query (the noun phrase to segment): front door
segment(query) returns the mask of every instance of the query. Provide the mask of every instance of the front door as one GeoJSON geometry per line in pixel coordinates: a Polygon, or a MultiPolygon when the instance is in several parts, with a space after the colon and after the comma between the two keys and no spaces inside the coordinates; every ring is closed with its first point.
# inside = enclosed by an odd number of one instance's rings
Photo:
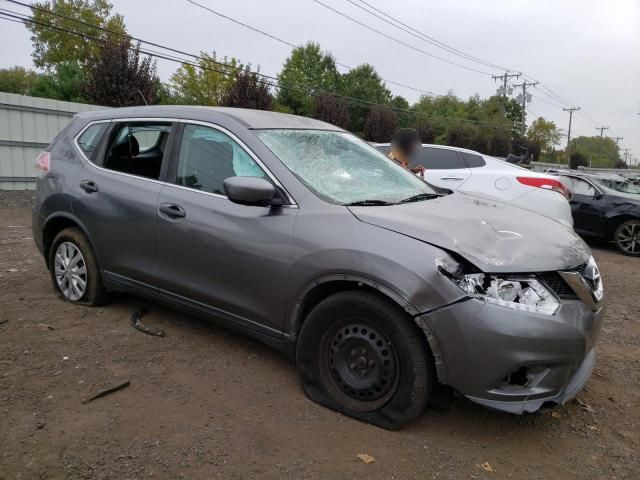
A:
{"type": "Polygon", "coordinates": [[[570,203],[574,222],[574,229],[582,233],[592,235],[601,236],[604,224],[603,206],[606,201],[602,194],[590,183],[582,179],[574,177],[570,177],[573,196],[570,203]]]}
{"type": "Polygon", "coordinates": [[[157,237],[159,286],[162,294],[170,297],[175,301],[186,301],[199,308],[218,314],[233,322],[276,336],[282,333],[286,297],[285,280],[289,265],[291,235],[298,210],[296,206],[278,208],[238,205],[228,200],[224,193],[223,181],[230,176],[259,176],[274,181],[249,150],[229,132],[215,126],[186,123],[178,135],[166,184],[159,194],[157,237]]]}

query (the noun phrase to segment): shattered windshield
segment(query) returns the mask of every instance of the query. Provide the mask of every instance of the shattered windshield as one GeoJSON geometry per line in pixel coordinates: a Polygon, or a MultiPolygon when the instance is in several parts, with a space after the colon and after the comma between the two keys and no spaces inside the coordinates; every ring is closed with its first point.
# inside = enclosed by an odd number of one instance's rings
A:
{"type": "Polygon", "coordinates": [[[436,193],[431,187],[407,170],[398,165],[376,149],[349,133],[332,131],[311,130],[270,129],[255,131],[258,137],[307,187],[324,200],[343,205],[357,203],[364,205],[382,205],[396,203],[411,197],[425,199],[436,193]]]}

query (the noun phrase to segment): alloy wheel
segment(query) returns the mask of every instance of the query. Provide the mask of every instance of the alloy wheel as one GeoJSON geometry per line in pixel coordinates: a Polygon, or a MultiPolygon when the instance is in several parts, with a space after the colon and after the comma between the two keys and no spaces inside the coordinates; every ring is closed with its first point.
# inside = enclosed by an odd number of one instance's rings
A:
{"type": "Polygon", "coordinates": [[[57,285],[64,296],[69,300],[74,301],[78,301],[84,296],[87,285],[87,268],[85,260],[79,248],[69,241],[60,243],[55,253],[54,268],[54,272],[57,285]]]}
{"type": "Polygon", "coordinates": [[[630,254],[636,254],[640,253],[640,222],[629,222],[618,233],[617,240],[621,249],[630,254]]]}

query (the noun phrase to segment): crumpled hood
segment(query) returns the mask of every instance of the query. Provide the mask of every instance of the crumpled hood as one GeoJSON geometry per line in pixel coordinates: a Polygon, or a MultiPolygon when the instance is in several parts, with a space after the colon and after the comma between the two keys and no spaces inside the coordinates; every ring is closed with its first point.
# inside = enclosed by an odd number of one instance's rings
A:
{"type": "Polygon", "coordinates": [[[574,231],[561,224],[542,215],[491,199],[457,192],[435,199],[391,206],[373,207],[369,206],[349,207],[350,211],[361,221],[384,228],[457,253],[485,272],[511,272],[516,273],[553,271],[575,267],[586,263],[591,254],[590,249],[574,231]]]}

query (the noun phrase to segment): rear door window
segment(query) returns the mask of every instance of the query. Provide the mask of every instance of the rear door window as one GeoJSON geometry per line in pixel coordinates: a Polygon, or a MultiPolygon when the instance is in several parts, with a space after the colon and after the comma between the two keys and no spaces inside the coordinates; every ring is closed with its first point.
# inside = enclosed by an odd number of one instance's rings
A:
{"type": "Polygon", "coordinates": [[[465,162],[467,167],[472,168],[477,168],[482,167],[486,165],[486,163],[482,156],[466,152],[460,152],[465,162]]]}
{"type": "Polygon", "coordinates": [[[172,127],[172,122],[118,122],[111,133],[110,140],[102,166],[110,170],[152,179],[159,179],[167,141],[172,127]]]}
{"type": "Polygon", "coordinates": [[[412,157],[410,165],[413,168],[419,165],[423,166],[427,169],[466,169],[467,165],[461,156],[459,156],[457,151],[447,149],[426,147],[420,147],[412,157]]]}

